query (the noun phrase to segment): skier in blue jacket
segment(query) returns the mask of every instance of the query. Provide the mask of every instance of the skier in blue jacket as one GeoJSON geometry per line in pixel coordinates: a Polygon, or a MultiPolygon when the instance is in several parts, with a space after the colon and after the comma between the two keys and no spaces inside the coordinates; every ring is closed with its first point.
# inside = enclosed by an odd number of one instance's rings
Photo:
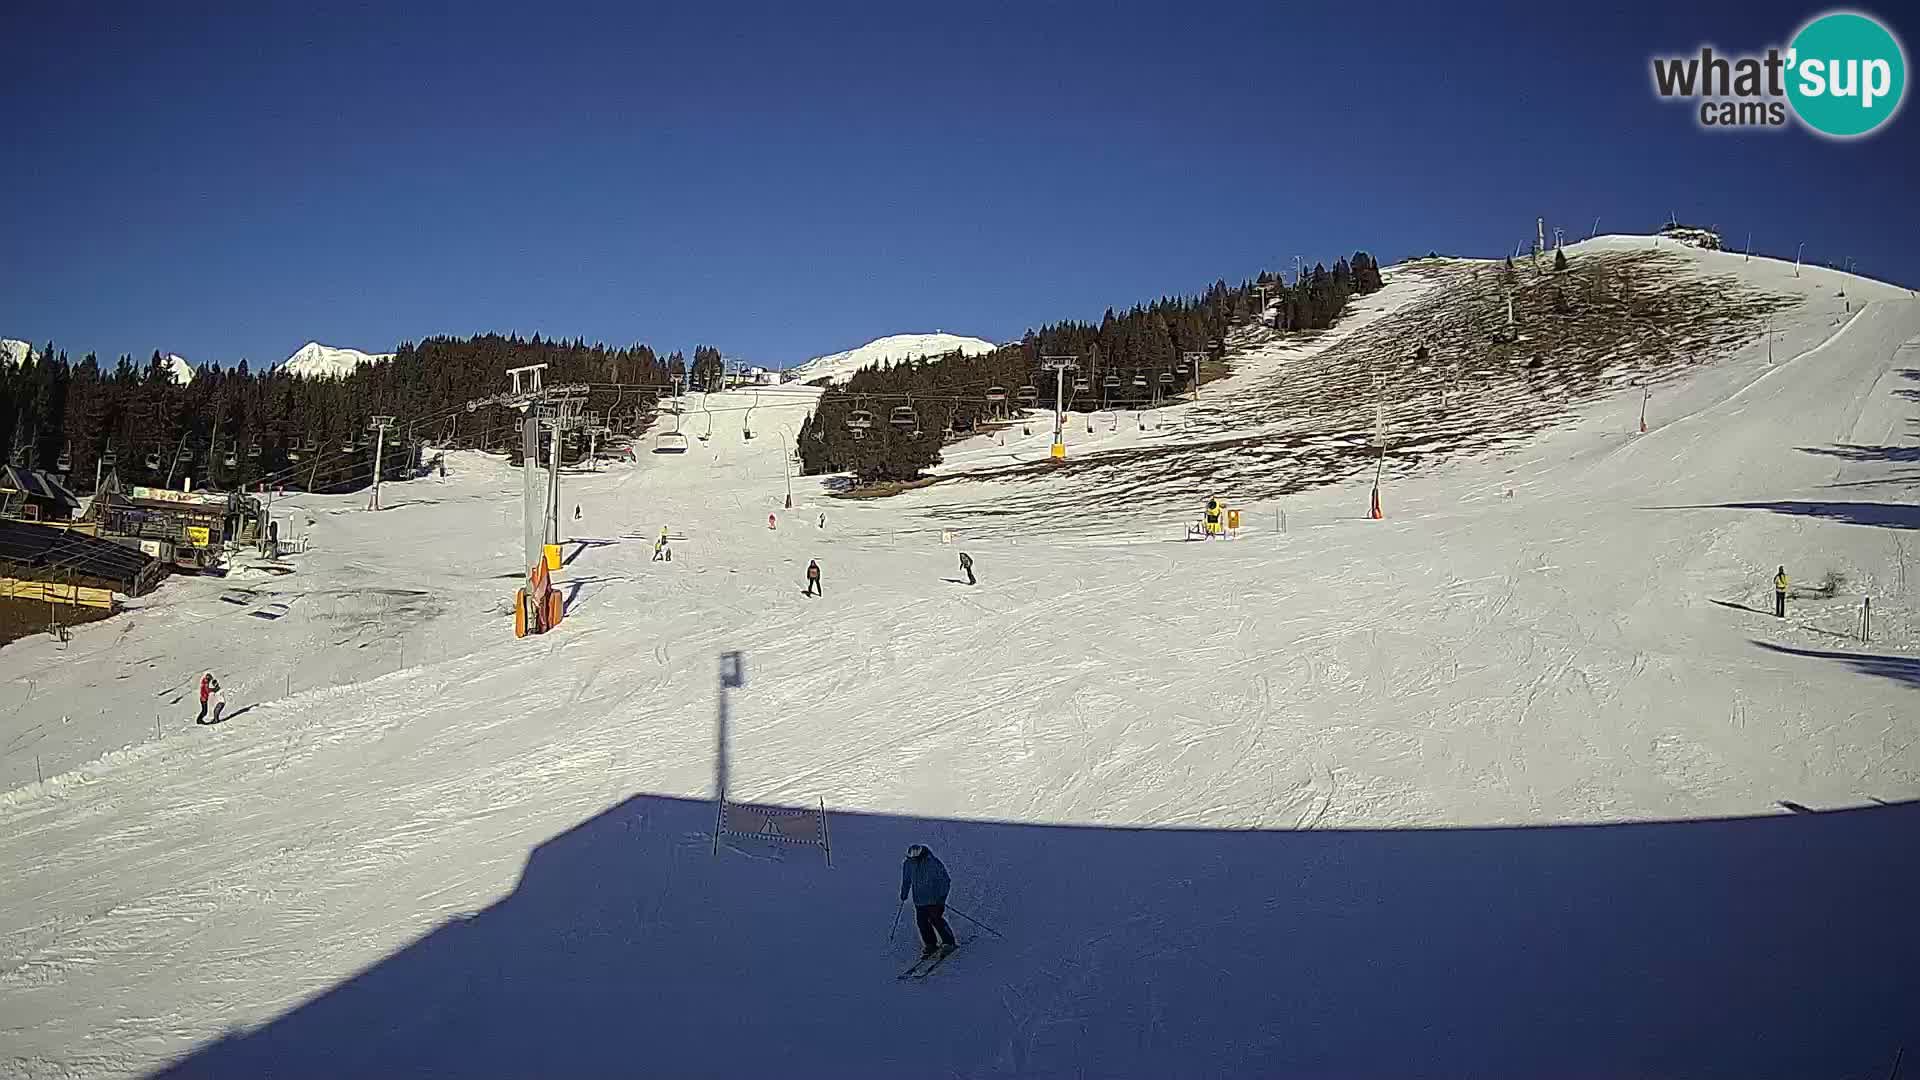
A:
{"type": "Polygon", "coordinates": [[[944,917],[944,909],[951,885],[950,878],[942,862],[925,846],[917,843],[909,847],[903,864],[900,898],[903,903],[911,893],[916,910],[916,921],[927,954],[941,948],[951,951],[957,947],[956,937],[944,917]]]}

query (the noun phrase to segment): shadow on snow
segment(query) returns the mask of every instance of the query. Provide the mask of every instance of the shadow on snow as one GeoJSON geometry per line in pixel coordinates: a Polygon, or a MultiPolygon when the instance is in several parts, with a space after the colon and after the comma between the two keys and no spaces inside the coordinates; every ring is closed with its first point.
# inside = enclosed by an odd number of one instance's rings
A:
{"type": "Polygon", "coordinates": [[[1774,653],[1799,657],[1824,659],[1837,661],[1861,673],[1895,680],[1920,689],[1920,658],[1846,651],[1827,651],[1803,649],[1755,641],[1756,646],[1774,653]]]}
{"type": "Polygon", "coordinates": [[[1920,504],[1861,502],[1791,501],[1745,502],[1647,507],[1653,510],[1682,510],[1733,509],[1766,511],[1782,514],[1816,517],[1848,524],[1920,530],[1920,504]]]}
{"type": "Polygon", "coordinates": [[[1788,813],[1749,819],[1559,827],[1310,832],[1075,827],[841,813],[830,819],[835,870],[813,849],[736,845],[712,854],[713,803],[638,794],[536,847],[512,893],[480,912],[459,917],[253,1031],[233,1031],[159,1072],[159,1077],[522,1076],[1544,1076],[1688,1075],[1750,1078],[1883,1075],[1899,1047],[1920,1048],[1920,938],[1911,933],[1920,803],[1818,813],[1783,798],[1788,813]],[[889,943],[903,848],[927,841],[954,872],[953,908],[994,927],[924,983],[893,980],[917,950],[910,914],[889,943]]]}

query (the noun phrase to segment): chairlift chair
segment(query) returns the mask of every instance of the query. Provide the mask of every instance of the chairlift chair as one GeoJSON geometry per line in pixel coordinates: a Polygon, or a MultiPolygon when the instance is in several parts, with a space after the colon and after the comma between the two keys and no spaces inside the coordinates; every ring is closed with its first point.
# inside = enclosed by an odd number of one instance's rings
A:
{"type": "Polygon", "coordinates": [[[191,448],[183,444],[179,448],[176,455],[176,459],[179,464],[190,464],[193,459],[193,452],[191,448]]]}
{"type": "Polygon", "coordinates": [[[99,464],[104,468],[112,468],[116,466],[117,462],[117,454],[109,443],[99,458],[99,464]]]}
{"type": "Polygon", "coordinates": [[[64,474],[71,470],[71,444],[69,443],[58,455],[56,463],[56,472],[64,474]]]}
{"type": "Polygon", "coordinates": [[[1076,378],[1072,385],[1073,392],[1076,394],[1086,393],[1090,391],[1091,385],[1088,379],[1084,378],[1076,378]]]}
{"type": "Polygon", "coordinates": [[[150,451],[146,456],[144,464],[147,470],[152,471],[157,471],[160,467],[160,454],[156,451],[150,451]]]}
{"type": "Polygon", "coordinates": [[[1032,407],[1037,404],[1038,392],[1036,387],[1030,384],[1021,387],[1018,393],[1018,401],[1022,407],[1032,407]]]}
{"type": "Polygon", "coordinates": [[[237,466],[238,454],[237,442],[233,442],[230,446],[224,457],[224,464],[228,469],[237,466]]]}
{"type": "Polygon", "coordinates": [[[1144,374],[1136,373],[1132,379],[1132,387],[1135,391],[1146,389],[1148,384],[1144,374]]]}
{"type": "Polygon", "coordinates": [[[1113,374],[1108,374],[1103,380],[1102,384],[1104,389],[1108,391],[1116,390],[1120,387],[1121,382],[1118,376],[1113,374]]]}
{"type": "Polygon", "coordinates": [[[918,428],[918,419],[915,411],[911,406],[903,405],[894,408],[891,413],[890,420],[891,425],[904,431],[918,428]]]}
{"type": "Polygon", "coordinates": [[[1159,382],[1162,387],[1170,387],[1174,385],[1175,381],[1175,377],[1171,371],[1163,371],[1159,377],[1159,382]]]}
{"type": "Polygon", "coordinates": [[[874,421],[873,413],[864,409],[851,411],[844,423],[854,439],[864,439],[867,432],[872,428],[874,421]]]}
{"type": "Polygon", "coordinates": [[[667,432],[656,435],[652,453],[657,454],[678,454],[685,453],[688,448],[686,435],[675,432],[667,432]]]}
{"type": "Polygon", "coordinates": [[[1005,402],[1007,396],[1007,392],[1005,388],[1000,386],[990,386],[987,390],[985,395],[986,399],[989,404],[996,404],[1005,402]]]}
{"type": "Polygon", "coordinates": [[[257,459],[261,456],[262,448],[260,441],[256,438],[251,443],[247,455],[249,459],[257,459]]]}

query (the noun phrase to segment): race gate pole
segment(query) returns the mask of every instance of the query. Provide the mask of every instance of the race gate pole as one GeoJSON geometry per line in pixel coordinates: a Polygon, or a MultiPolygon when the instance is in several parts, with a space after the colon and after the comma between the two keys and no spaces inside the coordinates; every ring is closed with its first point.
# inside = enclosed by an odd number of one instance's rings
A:
{"type": "Polygon", "coordinates": [[[826,864],[829,869],[833,868],[826,812],[824,806],[824,797],[818,797],[820,810],[820,827],[823,849],[825,853],[826,864]]]}

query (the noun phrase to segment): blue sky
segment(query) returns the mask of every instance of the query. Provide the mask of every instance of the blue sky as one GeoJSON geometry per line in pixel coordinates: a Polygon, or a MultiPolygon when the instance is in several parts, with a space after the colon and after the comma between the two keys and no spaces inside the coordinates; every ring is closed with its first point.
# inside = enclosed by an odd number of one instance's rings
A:
{"type": "MultiPolygon", "coordinates": [[[[1706,133],[1683,106],[1655,101],[1647,69],[1651,54],[1781,45],[1821,5],[1748,4],[1041,4],[371,5],[333,10],[282,3],[216,16],[168,6],[10,5],[0,11],[0,126],[7,150],[0,178],[0,336],[55,340],[71,354],[176,351],[196,361],[275,363],[309,339],[379,351],[432,334],[502,330],[686,349],[703,342],[755,363],[787,364],[893,332],[941,329],[1003,340],[1057,318],[1098,318],[1103,309],[1362,248],[1388,263],[1414,253],[1496,254],[1530,233],[1537,214],[1576,232],[1651,230],[1672,213],[1788,256],[1803,239],[1809,260],[1856,258],[1865,273],[1920,286],[1914,191],[1920,119],[1910,106],[1876,137],[1843,145],[1800,132],[1706,133]]],[[[1878,10],[1909,43],[1899,9],[1878,10]]]]}

